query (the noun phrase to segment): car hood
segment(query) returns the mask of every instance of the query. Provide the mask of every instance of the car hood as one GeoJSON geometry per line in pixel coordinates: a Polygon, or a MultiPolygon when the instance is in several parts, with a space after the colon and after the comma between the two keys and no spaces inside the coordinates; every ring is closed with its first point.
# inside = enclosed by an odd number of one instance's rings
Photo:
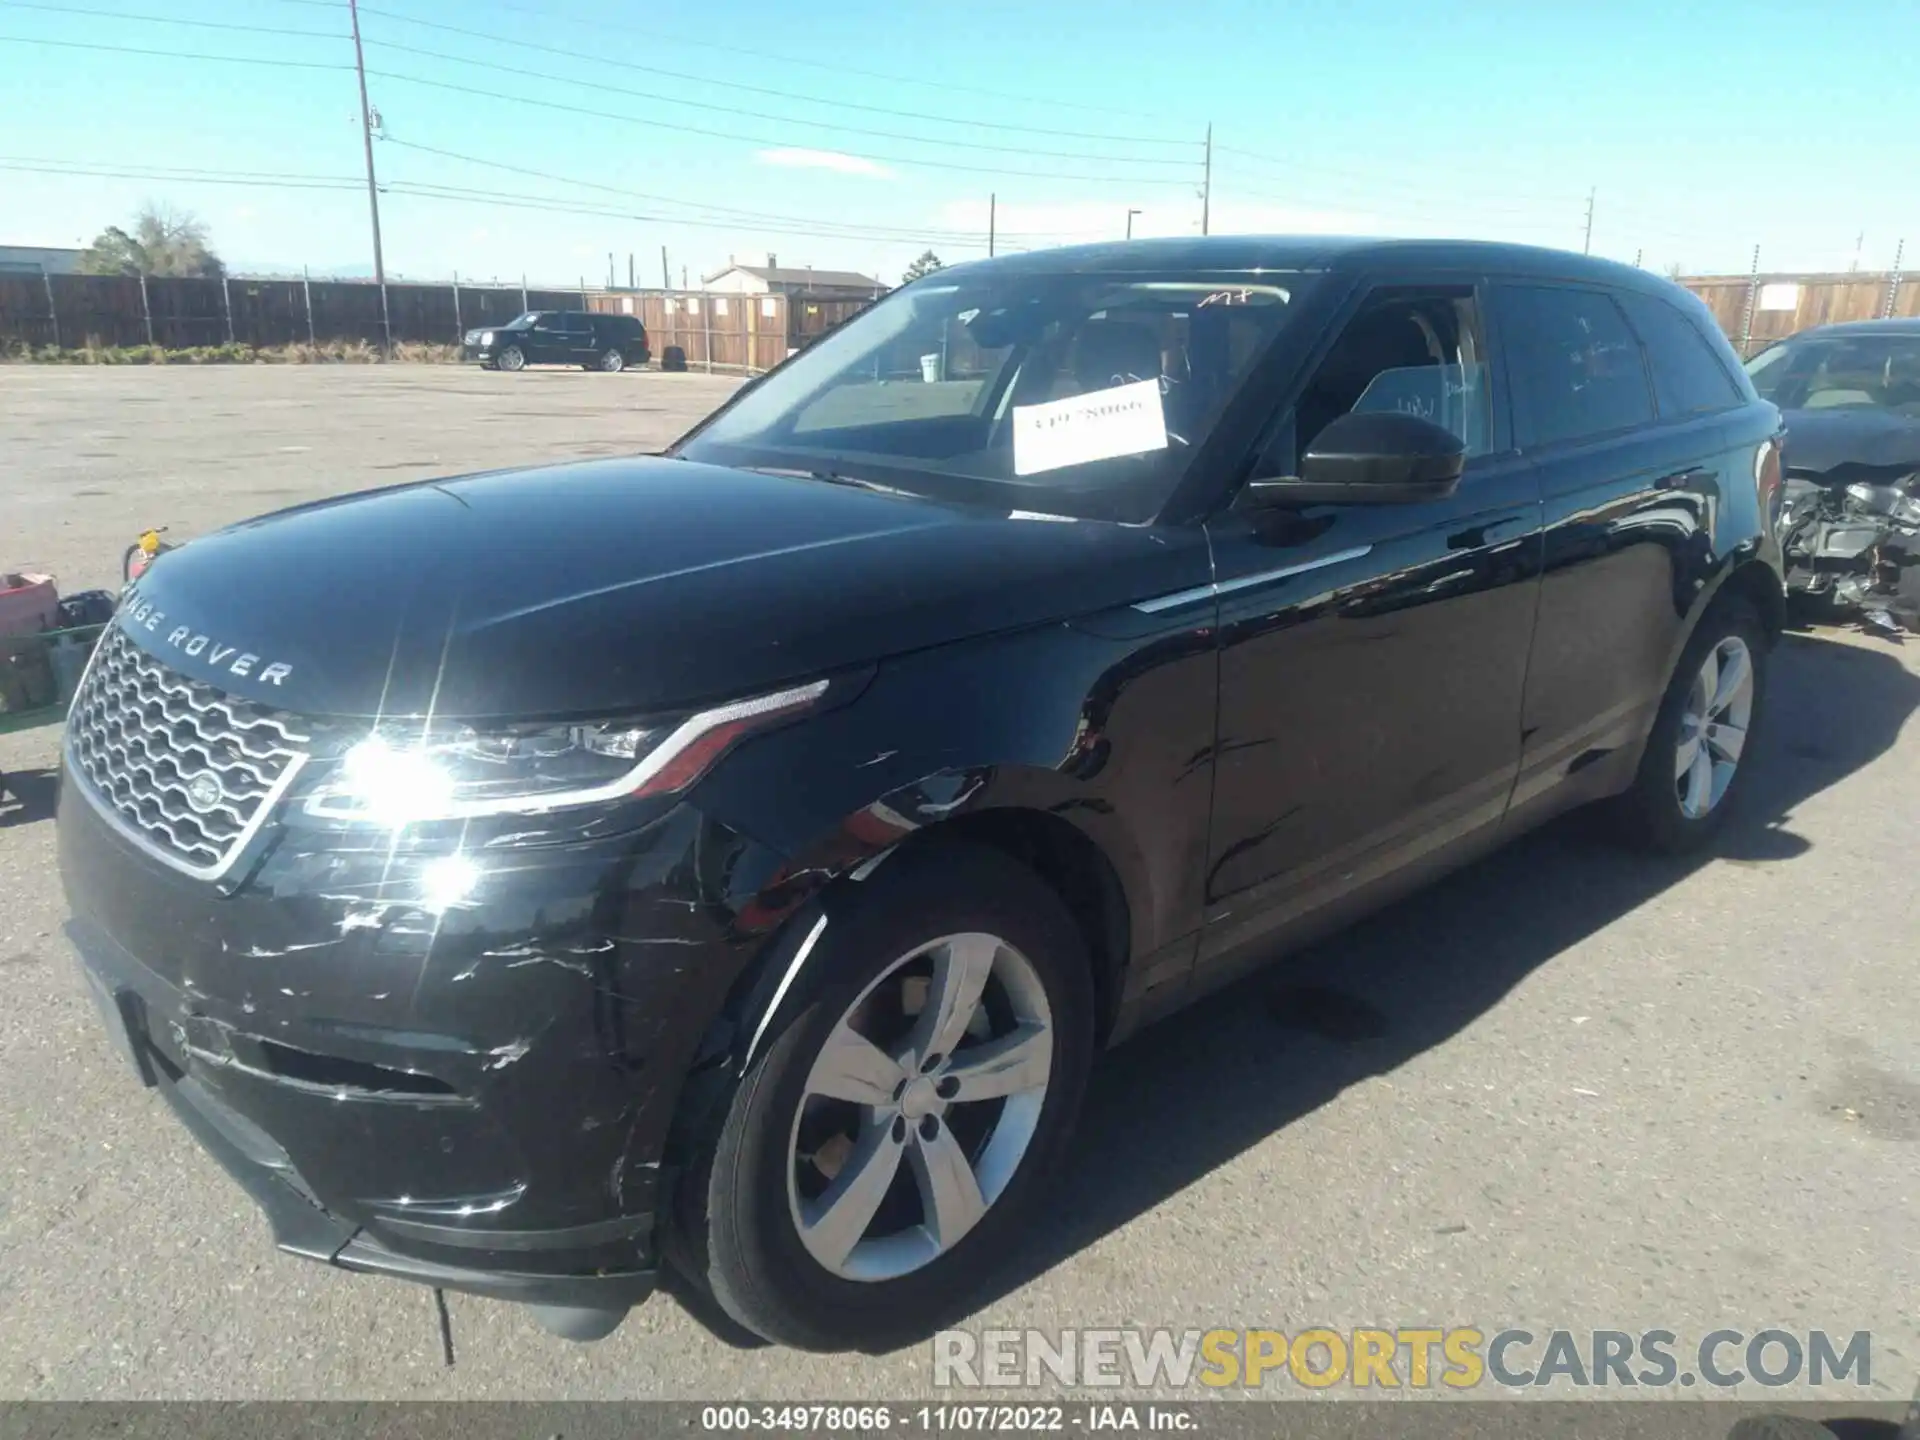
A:
{"type": "Polygon", "coordinates": [[[174,668],[243,697],[308,715],[528,718],[656,710],[733,697],[967,636],[1045,623],[1208,581],[1205,543],[1197,532],[1026,518],[800,478],[648,457],[491,473],[390,488],[282,511],[206,536],[160,557],[121,606],[131,636],[174,668]]]}
{"type": "Polygon", "coordinates": [[[1789,471],[1847,481],[1877,478],[1868,472],[1891,472],[1879,478],[1891,478],[1920,468],[1920,420],[1875,408],[1862,407],[1830,410],[1789,410],[1782,413],[1786,428],[1786,464],[1789,471]]]}

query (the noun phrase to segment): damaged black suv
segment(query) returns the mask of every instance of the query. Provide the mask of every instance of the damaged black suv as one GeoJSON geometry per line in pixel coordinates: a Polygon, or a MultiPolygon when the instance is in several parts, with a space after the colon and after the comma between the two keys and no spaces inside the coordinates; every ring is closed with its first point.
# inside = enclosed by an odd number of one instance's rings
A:
{"type": "Polygon", "coordinates": [[[1022,1236],[1065,1149],[1095,1052],[1251,968],[1572,806],[1603,799],[1644,843],[1679,850],[1709,841],[1741,787],[1784,607],[1769,511],[1779,488],[1780,414],[1758,398],[1696,300],[1638,270],[1541,250],[1445,243],[1215,238],[1062,250],[953,267],[904,288],[741,392],[666,454],[395,486],[255,519],[164,553],[129,592],[80,686],[67,729],[58,848],[86,979],[124,1056],[265,1210],[281,1248],[338,1266],[523,1302],[564,1335],[605,1334],[671,1264],[761,1336],[806,1347],[891,1346],[966,1308],[1022,1236]]]}

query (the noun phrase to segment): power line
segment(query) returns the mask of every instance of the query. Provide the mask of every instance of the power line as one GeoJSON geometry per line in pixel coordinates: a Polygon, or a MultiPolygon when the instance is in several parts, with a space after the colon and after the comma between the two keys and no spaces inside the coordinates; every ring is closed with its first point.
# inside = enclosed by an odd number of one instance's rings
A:
{"type": "MultiPolygon", "coordinates": [[[[385,193],[399,196],[585,216],[714,229],[742,229],[744,224],[734,221],[689,219],[558,201],[548,197],[526,196],[415,182],[392,182],[382,187],[385,193]]],[[[854,232],[841,233],[812,228],[763,225],[755,227],[764,233],[796,235],[824,239],[864,239],[897,244],[901,237],[854,232]]],[[[915,241],[931,240],[950,247],[985,249],[985,238],[955,234],[949,237],[925,232],[909,238],[915,241]]]]}
{"type": "Polygon", "coordinates": [[[381,8],[363,6],[360,13],[525,50],[532,50],[705,85],[853,111],[983,129],[1120,143],[1194,147],[1197,142],[1160,136],[1116,135],[1042,127],[870,105],[833,97],[812,96],[786,90],[677,71],[583,51],[420,18],[381,8]]]}
{"type": "Polygon", "coordinates": [[[654,29],[585,19],[521,5],[501,2],[497,8],[535,16],[548,23],[558,18],[585,28],[627,33],[702,48],[824,70],[841,80],[853,76],[1026,104],[1044,105],[1084,112],[1123,116],[1134,119],[1168,117],[1151,115],[1137,107],[1123,109],[1030,94],[1025,95],[915,76],[862,69],[836,61],[823,61],[679,35],[654,29]]]}
{"type": "MultiPolygon", "coordinates": [[[[388,136],[387,144],[465,163],[569,186],[598,191],[628,199],[638,199],[691,208],[718,219],[746,222],[772,221],[835,226],[859,231],[857,238],[883,238],[920,239],[950,235],[964,239],[975,233],[967,230],[933,230],[913,227],[844,225],[840,222],[818,221],[810,217],[752,210],[689,200],[566,176],[548,171],[491,160],[388,136]]],[[[1052,236],[1096,232],[1025,232],[1028,237],[1042,235],[1052,236]]],[[[674,223],[674,217],[656,217],[667,223],[674,223]]]]}
{"type": "Polygon", "coordinates": [[[201,28],[316,39],[343,39],[347,37],[328,32],[239,23],[191,19],[179,17],[116,11],[58,4],[43,3],[39,0],[0,0],[5,8],[140,22],[172,24],[201,28]]]}
{"type": "MultiPolygon", "coordinates": [[[[952,140],[795,117],[669,96],[624,86],[586,80],[539,70],[449,54],[443,51],[369,38],[366,45],[377,50],[393,51],[651,101],[717,113],[916,144],[1096,162],[1185,167],[1194,162],[1168,158],[1122,157],[976,141],[952,140]]],[[[369,9],[368,14],[385,14],[369,9]]]]}
{"type": "MultiPolygon", "coordinates": [[[[504,95],[480,88],[371,68],[367,73],[378,78],[479,97],[495,104],[518,104],[597,118],[779,149],[792,147],[789,139],[744,134],[639,117],[618,112],[517,95],[504,95]]],[[[877,162],[1037,180],[1069,180],[1093,183],[1188,187],[1191,181],[1019,170],[872,152],[841,151],[853,158],[877,162]]]]}
{"type": "Polygon", "coordinates": [[[38,37],[0,36],[0,42],[84,50],[88,51],[132,54],[163,58],[317,70],[353,70],[353,65],[249,56],[238,56],[164,50],[123,45],[62,40],[38,37]]]}
{"type": "MultiPolygon", "coordinates": [[[[384,79],[479,97],[494,103],[511,103],[779,149],[792,148],[788,140],[699,127],[521,96],[504,95],[475,87],[387,71],[370,70],[366,73],[384,79]]],[[[0,36],[0,42],[147,56],[157,58],[318,70],[352,70],[354,66],[324,62],[175,51],[113,44],[57,40],[38,37],[0,36]]],[[[926,159],[922,157],[842,151],[854,158],[886,163],[1035,180],[1069,180],[1089,183],[1174,186],[1186,186],[1188,181],[1009,169],[926,159]]]]}
{"type": "MultiPolygon", "coordinates": [[[[930,137],[756,111],[618,86],[368,37],[364,43],[410,54],[691,108],[910,142],[1084,160],[1121,160],[1144,165],[1182,165],[1190,162],[1164,157],[1112,156],[930,137]]],[[[1157,137],[1102,136],[887,109],[710,78],[610,58],[606,56],[418,18],[369,6],[360,10],[364,14],[493,43],[683,80],[839,109],[861,110],[942,124],[1143,144],[1191,146],[1194,142],[1157,137]]],[[[44,0],[0,0],[0,4],[11,8],[97,18],[311,39],[345,39],[327,32],[49,3],[44,0]]]]}
{"type": "MultiPolygon", "coordinates": [[[[743,211],[734,216],[693,217],[624,210],[560,198],[425,182],[388,180],[379,186],[383,195],[498,205],[512,208],[715,229],[750,230],[823,239],[868,240],[884,243],[935,243],[952,247],[984,246],[984,241],[972,231],[906,227],[875,227],[743,211]]],[[[42,157],[0,156],[0,172],[34,173],[83,178],[110,178],[267,188],[353,192],[365,187],[364,177],[215,170],[198,167],[128,167],[101,162],[64,160],[42,157]]],[[[1057,232],[1027,232],[1026,238],[1044,238],[1057,232]]],[[[453,155],[427,147],[410,146],[435,153],[453,155]]],[[[473,157],[455,157],[486,165],[473,157]]]]}
{"type": "Polygon", "coordinates": [[[158,180],[271,188],[355,190],[365,182],[349,177],[289,176],[268,178],[248,178],[244,174],[94,167],[89,167],[88,162],[38,162],[6,159],[0,161],[0,170],[28,173],[41,173],[80,178],[118,178],[142,180],[158,180]]]}

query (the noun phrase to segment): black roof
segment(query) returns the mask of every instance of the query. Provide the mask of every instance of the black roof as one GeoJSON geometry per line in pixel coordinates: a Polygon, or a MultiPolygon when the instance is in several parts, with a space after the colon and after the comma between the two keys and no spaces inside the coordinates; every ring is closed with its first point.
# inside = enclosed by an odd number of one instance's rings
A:
{"type": "Polygon", "coordinates": [[[1506,272],[1641,285],[1660,280],[1648,272],[1619,263],[1550,248],[1480,241],[1314,236],[1231,236],[1140,239],[1026,252],[955,265],[950,271],[974,271],[988,267],[1011,273],[1067,273],[1135,269],[1184,269],[1229,271],[1363,268],[1378,264],[1454,269],[1497,268],[1506,272]]]}
{"type": "Polygon", "coordinates": [[[1796,339],[1815,336],[1836,337],[1887,334],[1920,336],[1920,317],[1895,317],[1885,319],[1845,322],[1813,327],[1800,331],[1790,338],[1796,339]]]}

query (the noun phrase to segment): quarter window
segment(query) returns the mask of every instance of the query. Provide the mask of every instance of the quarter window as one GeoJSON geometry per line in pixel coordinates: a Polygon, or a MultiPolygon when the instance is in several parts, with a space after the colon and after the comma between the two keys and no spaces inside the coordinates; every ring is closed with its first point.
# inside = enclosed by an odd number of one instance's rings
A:
{"type": "Polygon", "coordinates": [[[1672,418],[1719,412],[1738,406],[1744,398],[1726,368],[1695,325],[1675,307],[1658,297],[1624,292],[1617,298],[1643,342],[1649,359],[1659,408],[1663,417],[1672,418]]]}
{"type": "Polygon", "coordinates": [[[1655,415],[1642,348],[1612,299],[1601,292],[1541,286],[1507,286],[1502,332],[1525,431],[1532,445],[1543,445],[1603,435],[1651,422],[1655,415]]]}

